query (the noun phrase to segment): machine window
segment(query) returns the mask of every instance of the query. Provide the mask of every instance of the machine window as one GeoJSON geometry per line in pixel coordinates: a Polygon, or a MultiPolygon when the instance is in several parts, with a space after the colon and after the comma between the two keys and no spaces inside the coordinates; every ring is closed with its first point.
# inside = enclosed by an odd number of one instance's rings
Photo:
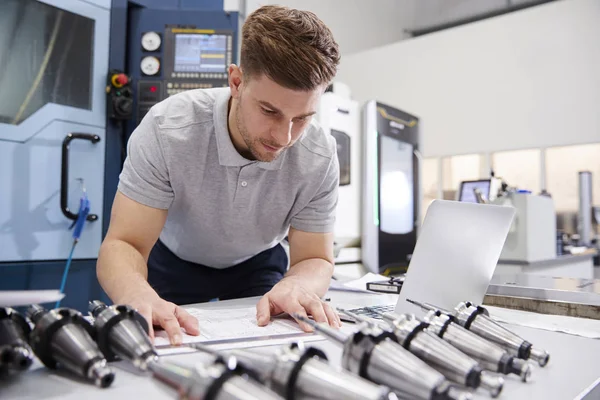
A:
{"type": "Polygon", "coordinates": [[[381,231],[391,234],[408,234],[414,230],[414,195],[413,172],[413,145],[381,134],[380,139],[380,227],[381,231]]]}
{"type": "Polygon", "coordinates": [[[337,130],[331,129],[331,135],[336,139],[337,147],[337,151],[339,166],[340,176],[339,181],[339,185],[342,186],[349,185],[351,182],[351,143],[350,136],[343,132],[337,130]]]}
{"type": "Polygon", "coordinates": [[[0,123],[18,125],[47,103],[52,103],[90,110],[92,103],[92,75],[94,28],[94,20],[33,0],[5,0],[0,2],[0,88],[0,123]]]}

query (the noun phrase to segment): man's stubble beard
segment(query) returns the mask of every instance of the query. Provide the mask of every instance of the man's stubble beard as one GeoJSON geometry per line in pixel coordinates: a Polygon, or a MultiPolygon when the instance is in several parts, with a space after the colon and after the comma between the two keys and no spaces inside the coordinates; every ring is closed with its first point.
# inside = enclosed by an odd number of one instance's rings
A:
{"type": "Polygon", "coordinates": [[[248,133],[246,127],[241,118],[242,113],[241,106],[241,101],[236,104],[236,122],[238,130],[248,149],[252,157],[256,160],[262,162],[271,162],[278,158],[285,150],[284,149],[277,153],[271,156],[267,155],[264,155],[256,148],[263,145],[262,144],[259,139],[253,140],[248,133]]]}

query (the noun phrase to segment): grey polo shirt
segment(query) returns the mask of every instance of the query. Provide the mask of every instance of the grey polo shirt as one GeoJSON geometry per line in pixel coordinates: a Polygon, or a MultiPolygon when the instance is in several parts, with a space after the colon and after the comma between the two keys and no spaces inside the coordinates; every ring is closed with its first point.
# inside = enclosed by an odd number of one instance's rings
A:
{"type": "Polygon", "coordinates": [[[126,196],[147,206],[168,210],[167,221],[160,235],[161,241],[181,259],[220,269],[232,266],[276,245],[287,235],[289,227],[308,232],[332,232],[334,226],[339,172],[335,140],[313,121],[307,127],[298,141],[271,163],[247,160],[237,152],[230,138],[227,126],[229,87],[204,90],[191,90],[168,98],[152,108],[132,134],[128,143],[128,155],[121,174],[118,190],[126,196]]]}

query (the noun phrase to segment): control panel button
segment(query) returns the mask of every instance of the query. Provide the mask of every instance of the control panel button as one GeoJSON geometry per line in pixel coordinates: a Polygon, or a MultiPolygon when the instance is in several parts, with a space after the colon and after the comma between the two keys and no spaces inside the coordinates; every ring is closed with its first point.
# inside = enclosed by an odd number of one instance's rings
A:
{"type": "Polygon", "coordinates": [[[115,88],[120,88],[128,84],[129,80],[126,74],[122,73],[118,73],[120,74],[113,74],[111,78],[111,82],[115,88]]]}

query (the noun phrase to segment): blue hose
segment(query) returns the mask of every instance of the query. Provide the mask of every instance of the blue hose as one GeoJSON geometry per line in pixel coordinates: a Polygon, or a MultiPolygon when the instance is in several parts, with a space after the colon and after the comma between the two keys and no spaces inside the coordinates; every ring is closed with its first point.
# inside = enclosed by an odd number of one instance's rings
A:
{"type": "MultiPolygon", "coordinates": [[[[77,218],[71,226],[70,228],[74,228],[72,236],[73,238],[73,244],[64,270],[60,287],[60,294],[64,293],[64,290],[74,251],[75,247],[78,242],[80,237],[86,220],[90,210],[90,203],[85,190],[80,200],[80,206],[77,218]]],[[[61,300],[58,300],[56,303],[55,308],[59,308],[61,300]]]]}
{"type": "MultiPolygon", "coordinates": [[[[74,240],[66,265],[64,270],[60,287],[60,293],[63,293],[65,287],[68,274],[74,251],[76,245],[78,241],[79,240],[74,240]]],[[[59,299],[56,303],[55,308],[59,308],[61,300],[59,299]]]]}

